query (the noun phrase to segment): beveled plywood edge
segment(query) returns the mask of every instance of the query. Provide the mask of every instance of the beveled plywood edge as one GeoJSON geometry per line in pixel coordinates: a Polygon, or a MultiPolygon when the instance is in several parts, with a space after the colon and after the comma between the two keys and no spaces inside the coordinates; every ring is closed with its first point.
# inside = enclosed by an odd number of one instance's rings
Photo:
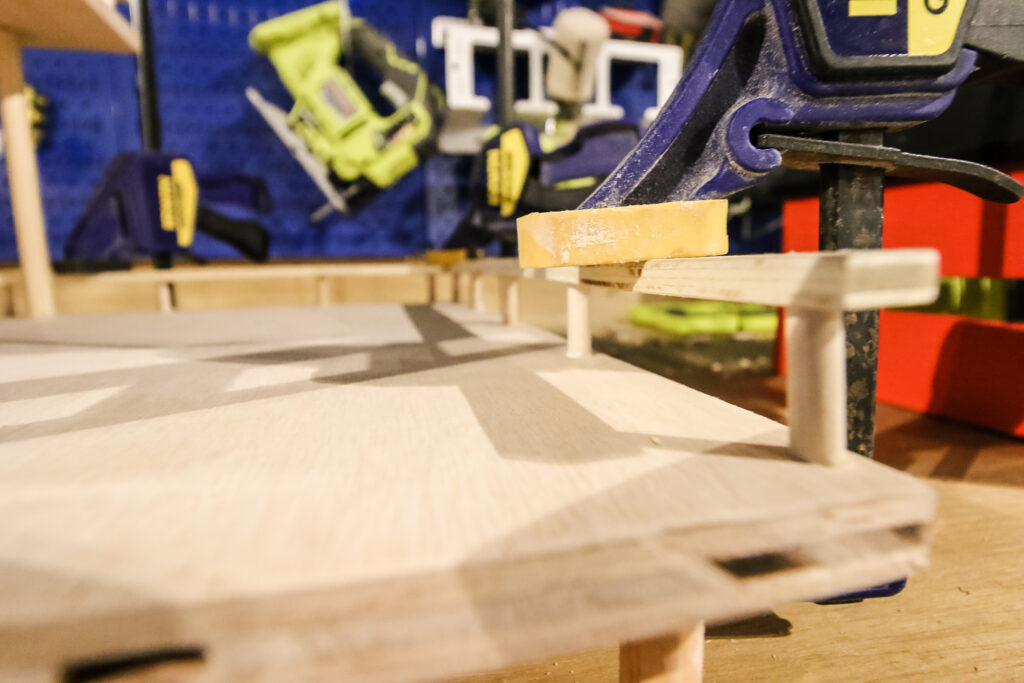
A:
{"type": "MultiPolygon", "coordinates": [[[[764,612],[780,603],[821,599],[902,579],[928,564],[932,527],[916,521],[909,501],[901,517],[909,523],[866,530],[832,538],[817,536],[792,542],[782,552],[720,553],[723,538],[721,528],[679,533],[670,528],[661,536],[498,563],[485,563],[383,582],[283,596],[266,596],[186,607],[161,606],[125,614],[111,614],[14,635],[6,657],[0,654],[0,681],[11,671],[54,666],[54,649],[69,658],[56,660],[57,669],[92,659],[191,649],[203,655],[180,680],[356,680],[374,683],[440,679],[502,669],[540,658],[656,636],[697,620],[717,624],[740,615],[764,612]],[[530,576],[542,579],[544,590],[522,590],[530,576]],[[444,638],[423,638],[424,632],[443,632],[444,638]]],[[[740,524],[724,537],[735,539],[763,536],[778,543],[777,521],[740,524]]],[[[872,516],[877,511],[863,507],[849,512],[852,516],[872,516]]]]}
{"type": "Polygon", "coordinates": [[[1,635],[7,648],[0,650],[0,681],[10,672],[59,668],[95,659],[193,649],[202,654],[189,671],[198,680],[356,680],[373,683],[442,679],[512,666],[531,660],[652,637],[696,621],[719,623],[741,615],[762,613],[783,602],[821,599],[904,578],[927,565],[935,498],[928,487],[909,478],[905,498],[882,498],[796,517],[739,521],[724,527],[665,529],[657,535],[514,559],[483,558],[455,568],[369,583],[275,596],[258,596],[194,605],[157,604],[128,612],[82,618],[1,635]],[[443,633],[443,638],[423,638],[426,632],[443,633]]]}
{"type": "Polygon", "coordinates": [[[888,250],[857,250],[653,260],[642,263],[585,267],[580,272],[581,283],[603,286],[610,286],[641,293],[825,310],[860,310],[890,306],[902,306],[930,303],[937,297],[939,286],[939,253],[932,249],[892,249],[888,250]]]}
{"type": "Polygon", "coordinates": [[[523,267],[554,267],[625,263],[660,258],[680,258],[727,254],[728,249],[727,222],[728,200],[702,200],[577,210],[535,213],[516,219],[520,262],[523,267]]]}

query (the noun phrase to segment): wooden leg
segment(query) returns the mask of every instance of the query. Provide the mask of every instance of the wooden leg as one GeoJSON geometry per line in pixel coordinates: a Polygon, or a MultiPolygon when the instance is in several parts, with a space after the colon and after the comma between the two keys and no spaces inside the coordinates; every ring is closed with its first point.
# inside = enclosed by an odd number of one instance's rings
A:
{"type": "Polygon", "coordinates": [[[464,282],[467,274],[459,272],[452,272],[453,284],[453,302],[459,303],[463,301],[463,289],[465,284],[464,282]]]}
{"type": "Polygon", "coordinates": [[[483,279],[479,273],[473,273],[471,276],[471,296],[473,309],[479,311],[485,311],[486,307],[484,302],[483,279]]]}
{"type": "Polygon", "coordinates": [[[619,683],[699,683],[702,679],[704,644],[704,625],[701,623],[687,631],[663,637],[642,641],[624,643],[620,646],[619,683]]]}
{"type": "Polygon", "coordinates": [[[0,30],[0,110],[14,224],[21,268],[23,274],[27,301],[28,315],[35,318],[50,317],[55,314],[53,279],[39,184],[38,170],[25,96],[20,47],[15,37],[0,30]]]}
{"type": "Polygon", "coordinates": [[[162,312],[167,313],[173,312],[174,308],[174,294],[171,283],[168,282],[158,283],[156,292],[158,309],[162,312]]]}
{"type": "Polygon", "coordinates": [[[427,302],[432,304],[437,302],[438,289],[437,274],[427,274],[427,302]]]}
{"type": "Polygon", "coordinates": [[[317,293],[317,305],[324,307],[331,305],[332,298],[331,293],[331,280],[325,276],[319,276],[316,281],[317,293]]]}
{"type": "Polygon", "coordinates": [[[12,286],[13,293],[12,294],[13,299],[12,303],[13,317],[28,317],[27,302],[25,292],[24,281],[22,280],[12,286]]]}
{"type": "Polygon", "coordinates": [[[519,323],[519,282],[518,278],[512,277],[501,277],[499,281],[501,298],[501,306],[503,323],[507,325],[515,325],[519,323]]]}
{"type": "Polygon", "coordinates": [[[590,326],[589,303],[589,285],[569,285],[567,289],[567,356],[571,358],[579,358],[589,356],[592,352],[592,340],[590,326]]]}
{"type": "Polygon", "coordinates": [[[5,282],[3,288],[5,296],[4,305],[4,317],[13,317],[16,315],[15,292],[13,284],[9,282],[5,282]]]}
{"type": "Polygon", "coordinates": [[[828,465],[835,465],[843,458],[846,451],[846,425],[845,334],[842,312],[802,309],[788,309],[786,315],[787,356],[789,360],[787,370],[787,409],[792,451],[801,459],[828,465]]]}

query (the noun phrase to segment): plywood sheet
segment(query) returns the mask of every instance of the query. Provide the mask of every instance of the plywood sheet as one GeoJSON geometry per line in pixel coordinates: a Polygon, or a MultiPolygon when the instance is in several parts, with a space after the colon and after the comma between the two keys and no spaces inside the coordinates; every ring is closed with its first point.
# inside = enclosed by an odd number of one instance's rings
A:
{"type": "Polygon", "coordinates": [[[501,326],[495,317],[458,306],[370,306],[66,317],[46,322],[4,321],[0,330],[0,660],[0,675],[58,675],[70,664],[95,657],[188,647],[203,652],[202,674],[210,680],[424,680],[532,661],[547,655],[669,632],[696,619],[720,620],[768,608],[775,602],[818,597],[903,576],[924,561],[934,503],[931,491],[909,477],[855,457],[836,469],[798,462],[787,456],[787,430],[776,423],[610,358],[566,359],[560,338],[525,326],[501,326]]]}

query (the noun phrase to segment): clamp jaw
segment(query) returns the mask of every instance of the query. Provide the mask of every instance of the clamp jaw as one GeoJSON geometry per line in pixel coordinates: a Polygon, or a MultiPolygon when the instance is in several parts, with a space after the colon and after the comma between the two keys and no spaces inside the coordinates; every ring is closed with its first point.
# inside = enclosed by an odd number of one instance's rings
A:
{"type": "MultiPolygon", "coordinates": [[[[583,209],[670,201],[723,198],[751,186],[793,157],[806,169],[809,156],[786,153],[785,139],[798,135],[818,135],[837,130],[906,128],[937,116],[949,106],[957,88],[974,70],[977,54],[969,45],[985,49],[994,29],[1003,45],[1024,41],[1024,4],[1010,3],[994,25],[990,11],[978,11],[978,5],[1000,0],[720,0],[687,70],[662,112],[636,147],[582,205],[583,209]],[[971,21],[976,15],[987,24],[975,30],[971,21]]],[[[959,162],[935,172],[934,158],[903,154],[898,160],[901,169],[921,162],[931,169],[931,177],[968,189],[987,184],[993,174],[1001,177],[985,198],[1015,202],[1024,192],[1018,183],[984,166],[959,162]]],[[[830,140],[818,140],[819,163],[842,163],[830,159],[860,155],[860,163],[893,170],[893,151],[889,150],[874,164],[870,144],[863,149],[832,149],[830,140]]]]}

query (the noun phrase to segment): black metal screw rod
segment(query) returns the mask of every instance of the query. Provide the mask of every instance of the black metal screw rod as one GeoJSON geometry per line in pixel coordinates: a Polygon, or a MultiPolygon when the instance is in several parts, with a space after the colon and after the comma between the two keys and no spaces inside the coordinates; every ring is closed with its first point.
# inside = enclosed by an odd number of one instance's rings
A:
{"type": "Polygon", "coordinates": [[[140,121],[143,146],[146,151],[158,151],[161,147],[161,129],[158,108],[157,88],[155,70],[155,54],[153,42],[152,27],[148,0],[130,0],[129,8],[132,21],[140,37],[141,49],[137,57],[137,84],[139,93],[140,121]]]}
{"type": "Polygon", "coordinates": [[[503,129],[507,128],[514,119],[514,85],[515,81],[514,66],[514,57],[511,36],[514,25],[515,5],[514,0],[500,0],[497,15],[497,26],[499,34],[499,42],[497,56],[497,106],[496,111],[498,124],[503,129]]]}
{"type": "MultiPolygon", "coordinates": [[[[877,168],[836,164],[821,165],[821,196],[819,220],[819,250],[882,248],[884,170],[877,168]]],[[[845,313],[847,364],[847,440],[850,451],[873,458],[878,349],[879,310],[845,313]]],[[[839,132],[839,141],[875,145],[883,145],[883,134],[881,130],[839,132]]]]}

